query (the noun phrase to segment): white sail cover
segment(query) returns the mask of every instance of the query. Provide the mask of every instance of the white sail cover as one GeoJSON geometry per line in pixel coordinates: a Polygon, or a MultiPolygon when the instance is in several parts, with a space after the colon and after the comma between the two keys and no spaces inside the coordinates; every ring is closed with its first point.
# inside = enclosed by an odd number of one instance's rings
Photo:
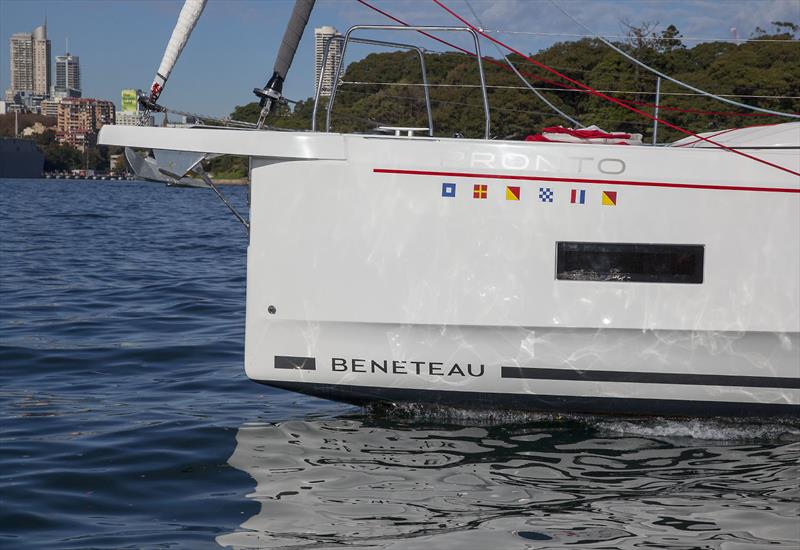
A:
{"type": "Polygon", "coordinates": [[[167,46],[157,73],[151,88],[151,100],[156,101],[177,60],[185,46],[208,0],[185,0],[184,4],[167,46]]]}
{"type": "MultiPolygon", "coordinates": [[[[728,147],[752,147],[800,148],[800,122],[770,125],[764,125],[742,128],[736,128],[700,133],[698,135],[728,147]]],[[[718,146],[692,136],[688,136],[671,144],[674,147],[711,148],[718,146]]]]}

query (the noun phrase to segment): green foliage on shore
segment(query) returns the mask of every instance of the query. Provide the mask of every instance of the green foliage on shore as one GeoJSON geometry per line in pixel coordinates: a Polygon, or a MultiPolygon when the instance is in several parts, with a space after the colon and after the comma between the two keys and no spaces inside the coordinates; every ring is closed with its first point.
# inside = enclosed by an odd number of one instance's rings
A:
{"type": "Polygon", "coordinates": [[[109,155],[112,151],[116,153],[120,151],[118,147],[111,148],[103,146],[88,147],[84,152],[67,144],[58,143],[55,138],[55,133],[51,128],[33,137],[37,145],[44,155],[44,172],[63,171],[69,171],[75,169],[87,169],[105,172],[109,172],[109,155]]]}
{"type": "Polygon", "coordinates": [[[121,148],[100,146],[88,147],[84,153],[78,149],[67,144],[61,144],[56,141],[55,124],[55,118],[33,114],[26,113],[17,115],[16,122],[14,114],[0,115],[0,137],[14,137],[15,123],[21,133],[24,129],[40,123],[47,127],[43,132],[29,136],[18,136],[19,139],[27,139],[35,142],[37,146],[44,156],[44,172],[55,172],[70,171],[76,169],[87,169],[105,172],[109,172],[109,154],[121,152],[121,148]]]}
{"type": "Polygon", "coordinates": [[[55,139],[55,133],[51,130],[47,130],[36,137],[36,141],[39,148],[43,153],[45,158],[44,169],[47,172],[60,171],[67,171],[83,167],[83,155],[81,151],[67,144],[60,144],[55,139]]]}
{"type": "MultiPolygon", "coordinates": [[[[649,65],[680,80],[719,95],[748,96],[731,98],[760,107],[787,112],[799,113],[800,46],[790,40],[798,38],[798,25],[788,22],[775,22],[772,34],[758,28],[751,37],[772,40],[768,42],[706,42],[690,47],[681,42],[679,29],[672,25],[657,33],[653,24],[629,25],[629,39],[614,44],[649,65]],[[778,99],[758,96],[796,96],[778,99]]],[[[369,132],[381,125],[427,127],[427,118],[419,62],[415,52],[375,53],[348,65],[333,109],[332,130],[342,132],[369,132]]],[[[635,65],[596,39],[587,38],[577,41],[557,43],[531,57],[618,99],[638,102],[634,106],[652,115],[656,84],[655,75],[635,65]]],[[[482,137],[484,119],[476,58],[448,52],[425,54],[428,74],[435,135],[446,136],[482,137]]],[[[490,107],[492,137],[517,140],[551,125],[569,125],[536,97],[512,72],[489,62],[484,62],[490,107]]],[[[653,122],[603,99],[573,90],[566,90],[546,81],[570,84],[516,55],[509,59],[553,104],[585,125],[595,124],[605,129],[643,134],[646,142],[652,138],[653,122]]],[[[661,81],[661,119],[696,132],[789,121],[781,118],[764,116],[692,93],[667,81],[661,81]],[[702,111],[720,114],[703,114],[691,111],[702,111]]],[[[297,103],[291,112],[284,108],[271,116],[267,123],[275,128],[310,129],[313,98],[297,103]]],[[[227,176],[247,174],[246,159],[218,160],[210,163],[227,176]]],[[[231,116],[236,120],[256,121],[259,114],[257,103],[236,107],[231,116]]],[[[661,124],[658,136],[660,142],[673,141],[685,135],[661,124]]],[[[318,127],[324,127],[325,102],[318,113],[318,127]]]]}

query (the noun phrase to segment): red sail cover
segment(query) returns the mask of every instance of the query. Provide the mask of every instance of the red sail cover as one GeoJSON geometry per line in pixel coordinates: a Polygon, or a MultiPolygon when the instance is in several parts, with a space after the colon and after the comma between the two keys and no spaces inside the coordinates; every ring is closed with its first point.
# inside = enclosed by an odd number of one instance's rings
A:
{"type": "Polygon", "coordinates": [[[618,132],[610,133],[596,126],[592,126],[582,129],[565,128],[561,126],[545,127],[541,133],[527,136],[525,141],[544,142],[557,142],[582,143],[632,145],[638,145],[642,144],[642,135],[618,132]]]}

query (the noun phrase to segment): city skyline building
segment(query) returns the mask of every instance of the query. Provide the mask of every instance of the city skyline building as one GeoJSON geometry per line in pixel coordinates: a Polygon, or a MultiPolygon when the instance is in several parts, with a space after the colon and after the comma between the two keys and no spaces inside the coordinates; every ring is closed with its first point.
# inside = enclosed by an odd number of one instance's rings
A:
{"type": "Polygon", "coordinates": [[[46,116],[57,117],[58,113],[58,109],[61,99],[56,98],[52,98],[47,100],[43,100],[40,104],[40,114],[46,116]]]}
{"type": "Polygon", "coordinates": [[[45,20],[45,24],[36,28],[32,33],[33,45],[33,74],[34,78],[33,85],[33,93],[37,95],[45,96],[49,95],[51,83],[51,42],[47,37],[47,24],[45,20]]]}
{"type": "Polygon", "coordinates": [[[30,96],[48,97],[51,84],[51,43],[47,36],[47,24],[46,19],[44,24],[35,28],[31,33],[14,33],[9,40],[11,86],[6,92],[6,98],[12,102],[19,93],[30,96]]]}
{"type": "Polygon", "coordinates": [[[341,61],[343,45],[342,36],[333,26],[324,26],[315,28],[314,33],[315,44],[314,42],[315,78],[314,82],[315,90],[319,87],[320,78],[322,78],[321,96],[330,96],[335,75],[336,69],[341,61]],[[325,51],[325,46],[329,43],[327,60],[325,60],[325,66],[323,71],[323,63],[325,51]]]}
{"type": "Polygon", "coordinates": [[[104,124],[114,124],[116,111],[114,104],[110,101],[87,98],[65,98],[58,104],[57,125],[56,135],[59,142],[68,144],[83,151],[86,147],[95,145],[98,131],[104,124]]]}
{"type": "Polygon", "coordinates": [[[9,88],[6,93],[6,97],[8,101],[14,101],[14,97],[20,92],[32,92],[33,88],[33,46],[31,33],[14,33],[9,40],[10,60],[10,69],[11,83],[9,88]]]}
{"type": "Polygon", "coordinates": [[[54,95],[61,94],[65,97],[81,97],[82,90],[81,85],[80,61],[79,56],[71,55],[68,50],[64,55],[56,56],[55,61],[55,76],[54,95]]]}
{"type": "Polygon", "coordinates": [[[151,114],[142,122],[142,112],[121,111],[117,110],[115,116],[115,125],[136,126],[154,126],[155,122],[155,117],[151,114]]]}

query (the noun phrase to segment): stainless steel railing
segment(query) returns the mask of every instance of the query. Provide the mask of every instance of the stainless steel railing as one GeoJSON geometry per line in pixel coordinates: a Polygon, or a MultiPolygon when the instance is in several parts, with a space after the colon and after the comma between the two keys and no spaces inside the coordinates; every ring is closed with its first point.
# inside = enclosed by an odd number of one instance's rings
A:
{"type": "Polygon", "coordinates": [[[312,117],[312,131],[316,130],[316,117],[322,88],[322,84],[331,42],[335,40],[344,40],[340,61],[337,65],[330,96],[326,111],[325,131],[330,133],[331,114],[341,76],[343,62],[347,51],[347,45],[351,42],[404,48],[416,50],[420,59],[428,118],[428,129],[429,135],[433,136],[433,126],[432,113],[424,57],[424,49],[414,45],[351,37],[353,32],[360,30],[411,31],[434,32],[465,32],[472,35],[475,47],[475,52],[479,70],[481,92],[484,107],[485,123],[484,135],[485,139],[490,139],[490,115],[486,85],[478,34],[473,29],[465,27],[428,26],[360,25],[356,25],[348,29],[344,37],[333,37],[326,42],[323,55],[323,67],[317,86],[312,117]]]}

